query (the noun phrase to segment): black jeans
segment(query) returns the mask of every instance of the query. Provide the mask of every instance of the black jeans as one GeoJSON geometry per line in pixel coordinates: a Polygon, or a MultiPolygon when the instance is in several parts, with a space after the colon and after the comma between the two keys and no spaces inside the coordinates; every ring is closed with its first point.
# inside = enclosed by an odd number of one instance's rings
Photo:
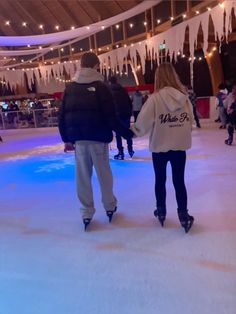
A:
{"type": "MultiPolygon", "coordinates": [[[[121,138],[120,134],[116,133],[116,136],[117,148],[119,151],[119,152],[123,151],[122,140],[122,136],[121,138]]],[[[125,118],[127,119],[120,119],[121,122],[124,127],[129,128],[130,126],[130,118],[125,118]]],[[[130,138],[126,140],[127,142],[128,151],[132,151],[133,149],[133,143],[132,138],[130,138]]]]}
{"type": "Polygon", "coordinates": [[[169,160],[171,165],[172,171],[172,179],[175,190],[177,204],[178,206],[178,211],[183,212],[187,210],[187,193],[184,180],[184,176],[186,160],[186,151],[167,151],[169,152],[152,153],[152,157],[155,175],[155,187],[156,203],[157,207],[166,208],[166,167],[169,160]]]}

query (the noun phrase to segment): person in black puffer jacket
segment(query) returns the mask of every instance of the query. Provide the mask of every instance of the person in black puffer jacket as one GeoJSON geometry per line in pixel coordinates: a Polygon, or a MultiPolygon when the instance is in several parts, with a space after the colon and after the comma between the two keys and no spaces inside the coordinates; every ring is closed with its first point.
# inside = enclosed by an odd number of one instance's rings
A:
{"type": "MultiPolygon", "coordinates": [[[[119,119],[124,126],[128,128],[130,127],[130,119],[132,115],[132,102],[127,92],[124,87],[117,83],[117,79],[115,76],[111,76],[109,80],[110,84],[110,89],[112,94],[116,109],[116,113],[119,119]]],[[[122,145],[122,138],[120,133],[116,132],[116,140],[118,152],[118,154],[114,156],[114,159],[118,159],[123,160],[124,158],[124,149],[122,145]]],[[[127,141],[127,146],[130,157],[132,157],[134,153],[133,149],[133,145],[132,138],[128,138],[127,141]]]]}
{"type": "Polygon", "coordinates": [[[116,115],[115,107],[111,93],[108,88],[103,82],[103,76],[97,72],[99,65],[99,58],[93,53],[85,53],[81,58],[81,68],[76,74],[72,83],[68,84],[65,89],[59,113],[59,131],[62,139],[65,144],[64,152],[75,149],[76,167],[76,175],[77,191],[78,197],[81,203],[81,212],[85,228],[86,229],[94,215],[95,211],[91,181],[93,165],[96,171],[101,190],[103,204],[110,222],[117,207],[117,201],[113,191],[113,182],[112,173],[109,164],[108,144],[112,141],[113,135],[112,131],[119,132],[123,137],[128,138],[133,136],[132,132],[121,124],[116,115]]]}

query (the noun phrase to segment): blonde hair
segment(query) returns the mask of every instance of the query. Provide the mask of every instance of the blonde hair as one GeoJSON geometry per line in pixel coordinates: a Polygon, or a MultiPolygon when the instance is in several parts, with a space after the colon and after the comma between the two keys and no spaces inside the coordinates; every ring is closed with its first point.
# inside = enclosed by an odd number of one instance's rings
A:
{"type": "Polygon", "coordinates": [[[179,77],[176,72],[172,64],[170,63],[164,63],[160,64],[155,73],[155,81],[154,90],[157,91],[161,90],[163,88],[168,86],[176,89],[185,94],[186,94],[186,89],[180,81],[179,77]]]}

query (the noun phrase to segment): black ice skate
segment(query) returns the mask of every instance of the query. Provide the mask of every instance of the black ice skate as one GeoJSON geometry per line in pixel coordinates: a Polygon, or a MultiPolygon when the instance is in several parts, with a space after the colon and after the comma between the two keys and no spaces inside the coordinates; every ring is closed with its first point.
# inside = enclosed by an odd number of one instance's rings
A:
{"type": "Polygon", "coordinates": [[[0,137],[0,142],[3,142],[3,140],[1,136],[0,137]]]}
{"type": "Polygon", "coordinates": [[[116,208],[112,211],[106,211],[106,213],[109,219],[109,222],[111,222],[113,217],[113,214],[117,211],[117,207],[114,207],[116,208]]]}
{"type": "Polygon", "coordinates": [[[157,207],[157,208],[154,212],[154,216],[157,217],[162,227],[164,227],[164,222],[166,218],[166,209],[164,209],[161,207],[157,207]]]}
{"type": "Polygon", "coordinates": [[[132,150],[128,150],[130,157],[132,158],[134,154],[134,151],[132,150]]]}
{"type": "Polygon", "coordinates": [[[182,227],[184,228],[186,234],[190,230],[192,226],[194,221],[194,217],[189,215],[188,213],[178,213],[180,222],[182,227]]]}
{"type": "Polygon", "coordinates": [[[119,160],[124,160],[124,153],[122,152],[120,152],[116,155],[114,155],[114,159],[119,160]]]}
{"type": "Polygon", "coordinates": [[[84,227],[85,232],[87,228],[91,221],[91,219],[89,218],[85,218],[83,219],[84,227]]]}
{"type": "Polygon", "coordinates": [[[225,140],[225,144],[228,145],[232,145],[232,141],[233,141],[231,137],[229,137],[229,138],[225,140]]]}

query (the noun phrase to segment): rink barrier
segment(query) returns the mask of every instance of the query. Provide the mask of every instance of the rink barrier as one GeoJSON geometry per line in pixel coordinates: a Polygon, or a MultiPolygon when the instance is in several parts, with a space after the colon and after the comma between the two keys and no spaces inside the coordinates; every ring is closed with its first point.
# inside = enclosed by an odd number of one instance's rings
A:
{"type": "MultiPolygon", "coordinates": [[[[17,111],[8,111],[0,112],[0,129],[18,129],[33,128],[52,127],[56,127],[58,124],[58,108],[52,108],[48,109],[28,109],[17,111]]],[[[206,119],[215,120],[218,116],[218,111],[216,105],[216,97],[198,97],[196,104],[197,112],[200,119],[206,119]]]]}
{"type": "Polygon", "coordinates": [[[28,109],[16,111],[6,111],[0,112],[0,129],[18,129],[35,128],[50,127],[54,127],[58,125],[58,108],[51,108],[49,109],[28,109]]]}

